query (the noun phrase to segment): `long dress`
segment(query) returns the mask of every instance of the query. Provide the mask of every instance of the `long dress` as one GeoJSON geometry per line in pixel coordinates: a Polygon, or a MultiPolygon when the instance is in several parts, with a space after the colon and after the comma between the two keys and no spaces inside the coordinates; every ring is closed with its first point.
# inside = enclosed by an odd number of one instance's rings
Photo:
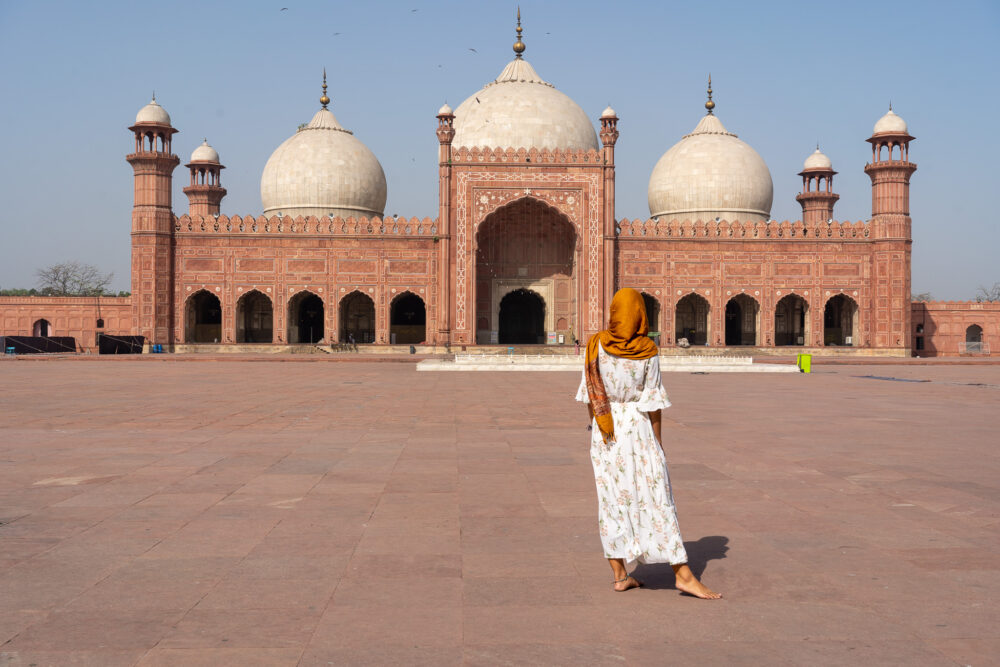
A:
{"type": "MultiPolygon", "coordinates": [[[[594,419],[592,426],[590,453],[596,481],[599,504],[599,530],[606,558],[624,558],[628,562],[682,564],[688,560],[679,530],[665,456],[654,435],[651,423],[646,413],[671,407],[661,380],[658,356],[643,360],[624,359],[607,353],[602,346],[599,352],[599,368],[609,401],[614,422],[615,441],[605,443],[594,419]]],[[[576,396],[577,401],[589,403],[585,375],[576,396]]]]}

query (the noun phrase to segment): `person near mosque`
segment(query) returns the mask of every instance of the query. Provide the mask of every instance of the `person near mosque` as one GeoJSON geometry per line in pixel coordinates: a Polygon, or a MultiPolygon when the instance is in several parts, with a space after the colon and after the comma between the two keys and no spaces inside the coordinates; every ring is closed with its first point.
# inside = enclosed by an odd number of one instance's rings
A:
{"type": "Polygon", "coordinates": [[[605,557],[609,560],[614,576],[614,591],[625,591],[643,585],[626,570],[626,563],[669,563],[675,572],[677,590],[702,599],[717,599],[723,597],[702,584],[687,564],[687,556],[679,529],[661,436],[661,411],[671,405],[661,382],[657,343],[648,337],[648,321],[642,296],[634,289],[626,288],[618,291],[611,302],[609,327],[591,337],[587,345],[583,377],[575,400],[587,403],[591,421],[591,458],[595,474],[599,504],[599,530],[605,557]]]}

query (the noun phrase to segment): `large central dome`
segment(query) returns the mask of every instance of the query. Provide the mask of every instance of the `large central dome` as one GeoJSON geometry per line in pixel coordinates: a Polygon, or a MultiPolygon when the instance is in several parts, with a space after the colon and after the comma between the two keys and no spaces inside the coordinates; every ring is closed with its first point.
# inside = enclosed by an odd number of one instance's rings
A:
{"type": "Polygon", "coordinates": [[[355,218],[379,216],[383,214],[387,193],[384,171],[373,153],[338,122],[333,113],[328,110],[324,79],[323,108],[316,113],[311,121],[279,146],[270,157],[264,168],[261,181],[261,196],[265,216],[277,215],[355,218]]]}
{"type": "Polygon", "coordinates": [[[773,195],[773,183],[766,163],[753,148],[728,131],[710,110],[709,114],[702,118],[694,130],[666,152],[657,163],[651,175],[648,191],[650,216],[665,219],[712,220],[719,218],[731,221],[765,221],[769,218],[773,195]]]}
{"type": "Polygon", "coordinates": [[[540,78],[532,66],[519,56],[509,63],[495,80],[464,101],[455,112],[453,146],[501,148],[598,149],[598,140],[593,124],[584,112],[571,98],[540,78]]]}

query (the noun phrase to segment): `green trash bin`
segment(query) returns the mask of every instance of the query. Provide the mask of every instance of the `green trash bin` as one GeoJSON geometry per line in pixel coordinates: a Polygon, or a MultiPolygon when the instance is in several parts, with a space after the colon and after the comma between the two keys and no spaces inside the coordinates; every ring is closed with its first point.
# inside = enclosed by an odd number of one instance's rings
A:
{"type": "Polygon", "coordinates": [[[797,354],[797,366],[802,373],[811,373],[811,354],[797,354]]]}

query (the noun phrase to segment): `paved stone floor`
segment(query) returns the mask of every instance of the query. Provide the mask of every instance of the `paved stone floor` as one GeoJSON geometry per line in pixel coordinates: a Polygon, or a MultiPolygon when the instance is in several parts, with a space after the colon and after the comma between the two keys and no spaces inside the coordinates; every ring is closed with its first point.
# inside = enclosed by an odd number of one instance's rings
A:
{"type": "Polygon", "coordinates": [[[595,500],[583,408],[570,400],[579,376],[569,373],[416,373],[413,364],[20,360],[0,363],[0,665],[70,665],[625,664],[898,665],[997,664],[1000,636],[1000,514],[1000,366],[830,366],[809,375],[665,375],[675,407],[668,411],[664,432],[681,524],[694,568],[727,599],[708,603],[678,594],[668,566],[639,566],[646,589],[614,594],[595,525],[595,500]]]}

